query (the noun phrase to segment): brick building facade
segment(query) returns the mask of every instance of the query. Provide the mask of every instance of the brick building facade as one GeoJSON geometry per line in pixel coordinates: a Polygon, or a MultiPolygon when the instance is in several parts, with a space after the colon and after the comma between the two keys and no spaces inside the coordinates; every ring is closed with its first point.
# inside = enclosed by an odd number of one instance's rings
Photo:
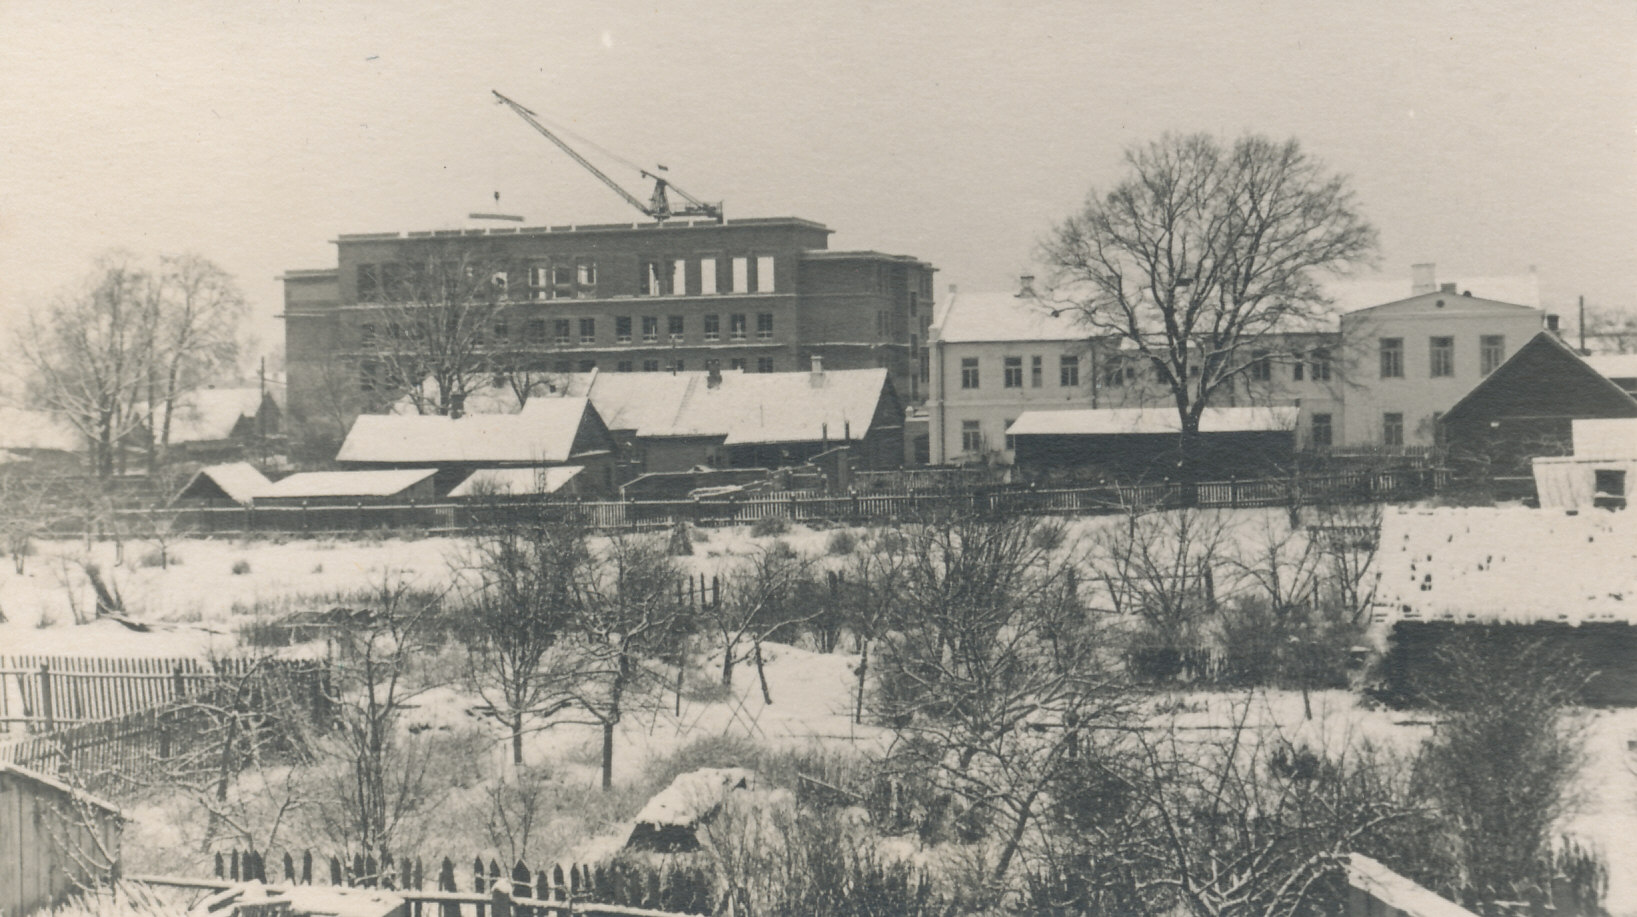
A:
{"type": "Polygon", "coordinates": [[[288,411],[293,421],[344,428],[391,384],[377,377],[375,356],[389,334],[383,317],[397,277],[432,252],[481,250],[500,309],[493,311],[486,346],[500,360],[545,372],[659,372],[719,369],[755,372],[806,371],[815,355],[830,369],[887,368],[895,388],[912,403],[923,399],[926,342],[932,315],[932,266],[912,257],[868,251],[829,251],[827,227],[798,217],[734,220],[343,235],[336,239],[337,268],[291,271],[284,274],[288,411]]]}

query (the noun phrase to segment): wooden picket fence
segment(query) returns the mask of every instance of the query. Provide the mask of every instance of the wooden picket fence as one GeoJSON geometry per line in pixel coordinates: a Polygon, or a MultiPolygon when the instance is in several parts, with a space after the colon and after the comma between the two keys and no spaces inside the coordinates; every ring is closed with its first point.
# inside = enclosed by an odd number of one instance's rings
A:
{"type": "Polygon", "coordinates": [[[0,657],[0,733],[10,732],[13,724],[21,724],[28,732],[53,731],[57,728],[99,722],[159,707],[211,690],[225,680],[240,678],[255,670],[291,673],[311,669],[314,663],[297,660],[272,660],[231,657],[212,661],[186,657],[94,657],[51,655],[13,655],[0,657]]]}
{"type": "MultiPolygon", "coordinates": [[[[956,509],[1003,514],[1096,515],[1136,508],[1176,507],[1243,508],[1289,505],[1294,502],[1378,502],[1426,497],[1448,485],[1448,471],[1440,468],[1399,468],[1395,469],[1342,471],[1295,480],[1288,478],[1048,488],[1009,485],[952,490],[872,489],[840,494],[798,490],[692,499],[640,500],[561,500],[537,497],[394,504],[362,502],[179,508],[174,510],[173,530],[209,535],[244,536],[281,533],[332,535],[374,531],[466,532],[509,514],[521,517],[560,515],[599,529],[659,528],[684,523],[699,525],[748,524],[775,517],[798,522],[862,523],[956,509]]],[[[52,532],[58,536],[99,537],[106,532],[87,531],[85,521],[67,520],[52,532]]],[[[133,531],[141,527],[125,524],[116,512],[113,527],[133,531]]],[[[132,523],[140,523],[149,517],[132,511],[132,523]]]]}
{"type": "Polygon", "coordinates": [[[268,859],[261,853],[235,850],[214,854],[214,878],[231,882],[256,880],[268,884],[379,888],[392,891],[409,902],[414,917],[423,917],[428,905],[436,906],[438,917],[486,916],[493,890],[502,879],[510,883],[514,914],[530,917],[553,910],[583,914],[709,914],[715,911],[716,895],[708,874],[696,867],[644,868],[620,861],[602,865],[555,864],[549,869],[531,868],[520,860],[508,870],[492,858],[474,857],[470,867],[458,867],[450,857],[432,865],[420,859],[355,856],[351,858],[315,856],[311,850],[286,851],[275,857],[270,873],[268,859]],[[530,902],[556,905],[551,907],[531,906],[530,902]]]}
{"type": "MultiPolygon", "coordinates": [[[[39,666],[12,667],[25,714],[12,719],[27,729],[0,743],[0,759],[45,773],[60,774],[94,792],[148,777],[214,724],[211,716],[199,705],[227,703],[217,695],[245,676],[254,676],[248,703],[253,707],[298,704],[316,718],[327,715],[331,674],[327,660],[224,659],[209,663],[191,659],[82,659],[75,657],[45,657],[39,666]],[[60,699],[75,706],[53,707],[60,699]],[[96,717],[83,716],[86,711],[104,714],[96,717]]],[[[9,657],[33,663],[42,657],[9,657]]]]}

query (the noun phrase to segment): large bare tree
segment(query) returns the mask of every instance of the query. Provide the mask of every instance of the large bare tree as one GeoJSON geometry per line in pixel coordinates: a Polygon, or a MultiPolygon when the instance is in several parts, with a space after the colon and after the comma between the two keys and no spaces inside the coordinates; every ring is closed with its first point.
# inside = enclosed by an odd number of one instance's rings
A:
{"type": "Polygon", "coordinates": [[[29,318],[15,338],[21,368],[27,377],[28,403],[62,417],[89,442],[93,469],[103,478],[115,473],[129,448],[146,447],[150,469],[163,462],[173,418],[188,394],[205,386],[216,375],[232,369],[238,354],[245,302],[230,274],[196,253],[162,257],[156,265],[144,264],[126,252],[111,252],[99,257],[87,279],[29,318]]]}
{"type": "Polygon", "coordinates": [[[1377,234],[1358,212],[1348,181],[1302,150],[1299,144],[1250,134],[1228,143],[1206,134],[1168,135],[1126,151],[1126,176],[1106,192],[1092,190],[1081,210],[1055,227],[1041,244],[1041,256],[1051,273],[1041,304],[1072,312],[1091,337],[1118,343],[1148,365],[1175,406],[1180,422],[1179,449],[1185,474],[1204,409],[1251,371],[1250,344],[1269,335],[1312,330],[1330,305],[1319,282],[1323,274],[1343,274],[1373,258],[1377,234]]]}
{"type": "MultiPolygon", "coordinates": [[[[508,269],[504,258],[490,247],[465,241],[457,243],[434,241],[419,249],[407,260],[376,265],[371,285],[380,305],[359,330],[366,375],[387,404],[406,396],[421,414],[459,413],[469,393],[489,383],[495,371],[510,368],[505,341],[496,333],[508,310],[507,287],[508,269]]],[[[372,295],[370,290],[361,290],[360,298],[372,295]]]]}

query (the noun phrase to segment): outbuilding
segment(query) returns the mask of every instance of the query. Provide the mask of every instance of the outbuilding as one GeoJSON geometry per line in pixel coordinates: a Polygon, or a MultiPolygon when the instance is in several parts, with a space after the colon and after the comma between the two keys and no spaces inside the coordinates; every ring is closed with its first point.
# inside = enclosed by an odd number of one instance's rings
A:
{"type": "MultiPolygon", "coordinates": [[[[1173,408],[1116,408],[1102,409],[1027,411],[1006,429],[1020,467],[1040,469],[1091,469],[1121,480],[1158,479],[1180,471],[1180,418],[1173,408]]],[[[1221,477],[1264,475],[1289,466],[1295,454],[1295,430],[1301,409],[1294,407],[1231,407],[1204,409],[1200,418],[1199,439],[1191,461],[1221,477]]]]}
{"type": "Polygon", "coordinates": [[[117,806],[37,772],[0,760],[0,914],[21,915],[56,904],[78,886],[114,878],[119,871],[122,816],[117,806]]]}
{"type": "Polygon", "coordinates": [[[1445,413],[1439,421],[1440,436],[1453,466],[1468,477],[1529,480],[1532,458],[1563,456],[1573,453],[1573,421],[1637,417],[1637,400],[1551,332],[1543,332],[1535,336],[1445,413]]]}

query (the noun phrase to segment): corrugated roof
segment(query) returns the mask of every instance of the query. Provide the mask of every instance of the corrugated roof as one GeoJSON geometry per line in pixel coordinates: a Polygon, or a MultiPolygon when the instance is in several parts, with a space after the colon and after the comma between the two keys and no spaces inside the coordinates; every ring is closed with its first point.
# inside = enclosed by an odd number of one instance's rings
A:
{"type": "MultiPolygon", "coordinates": [[[[1010,435],[1117,435],[1178,434],[1181,428],[1179,417],[1174,408],[1145,408],[1086,409],[1025,411],[1005,431],[1010,435]]],[[[1233,407],[1204,409],[1200,419],[1200,433],[1291,431],[1295,429],[1300,408],[1281,405],[1281,407],[1233,407]]]]}
{"type": "Polygon", "coordinates": [[[247,462],[237,462],[202,467],[189,481],[183,492],[191,488],[199,478],[206,478],[212,481],[235,502],[246,505],[273,486],[271,481],[257,469],[247,462]]]}
{"type": "Polygon", "coordinates": [[[547,494],[555,492],[584,470],[583,466],[573,465],[542,468],[522,468],[480,469],[468,477],[449,492],[448,497],[467,497],[477,495],[502,495],[547,494]]]}
{"type": "Polygon", "coordinates": [[[469,414],[459,418],[434,415],[361,415],[353,424],[336,458],[339,462],[400,463],[480,463],[485,462],[558,463],[567,461],[589,401],[583,397],[534,397],[516,414],[469,414]]]}
{"type": "Polygon", "coordinates": [[[381,497],[395,495],[436,474],[436,469],[388,469],[386,470],[318,472],[297,473],[272,484],[257,496],[263,498],[353,497],[381,497]]]}

